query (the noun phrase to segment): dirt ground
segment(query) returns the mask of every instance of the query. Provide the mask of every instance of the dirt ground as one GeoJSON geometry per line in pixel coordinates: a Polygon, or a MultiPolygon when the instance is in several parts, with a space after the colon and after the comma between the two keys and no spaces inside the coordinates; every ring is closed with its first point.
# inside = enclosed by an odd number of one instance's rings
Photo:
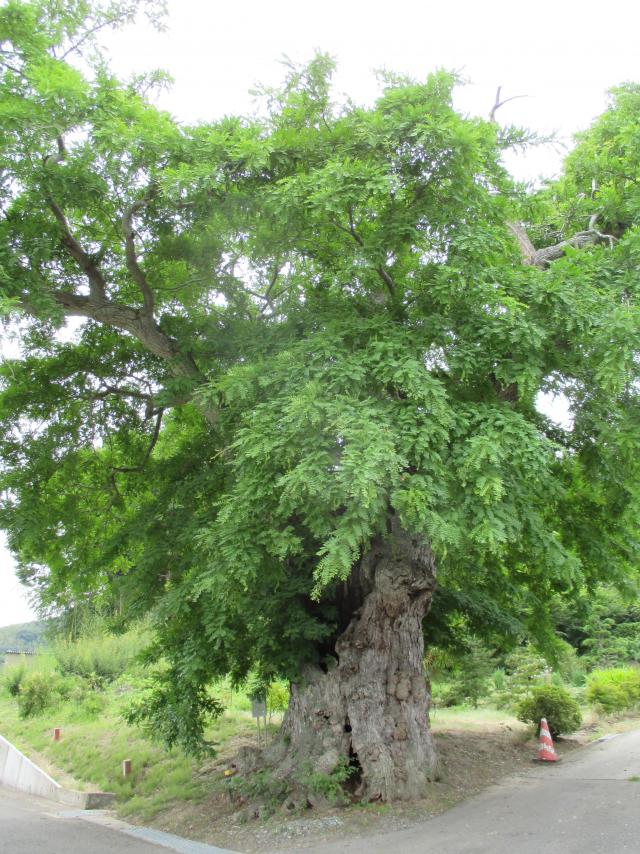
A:
{"type": "MultiPolygon", "coordinates": [[[[537,756],[537,743],[524,728],[501,725],[481,732],[451,730],[436,732],[434,736],[440,760],[439,780],[429,784],[427,798],[408,804],[369,804],[306,810],[303,814],[288,815],[278,810],[269,817],[255,815],[255,811],[232,801],[231,793],[218,783],[210,797],[198,804],[184,804],[157,817],[151,824],[158,829],[248,854],[285,854],[289,848],[299,848],[334,839],[398,830],[431,818],[507,776],[532,767],[532,760],[537,756]]],[[[556,741],[557,752],[561,756],[586,742],[589,734],[584,731],[573,737],[556,741]]],[[[213,784],[222,777],[224,768],[221,758],[204,773],[211,774],[213,784]]]]}

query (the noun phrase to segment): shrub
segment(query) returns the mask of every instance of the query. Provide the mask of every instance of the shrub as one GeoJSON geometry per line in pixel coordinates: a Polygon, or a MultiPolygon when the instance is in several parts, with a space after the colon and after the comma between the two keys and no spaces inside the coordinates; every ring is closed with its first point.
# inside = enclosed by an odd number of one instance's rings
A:
{"type": "Polygon", "coordinates": [[[490,677],[492,681],[494,690],[499,692],[505,690],[507,683],[505,670],[502,668],[497,668],[490,677]]]}
{"type": "Polygon", "coordinates": [[[553,680],[559,679],[558,684],[570,685],[574,687],[584,686],[586,674],[586,661],[579,659],[574,648],[564,641],[560,639],[556,639],[554,645],[554,653],[555,657],[554,672],[552,675],[553,680]]]}
{"type": "Polygon", "coordinates": [[[476,637],[469,637],[465,643],[466,649],[458,665],[451,688],[450,695],[471,703],[472,707],[477,708],[480,699],[488,695],[490,691],[489,684],[489,678],[495,666],[491,653],[476,637]]]}
{"type": "Polygon", "coordinates": [[[586,659],[590,665],[602,668],[611,668],[623,666],[629,662],[640,658],[640,604],[637,599],[628,602],[618,591],[607,588],[600,588],[590,603],[589,613],[585,624],[582,628],[586,636],[582,641],[582,647],[587,652],[586,659]]]}
{"type": "Polygon", "coordinates": [[[549,676],[550,670],[548,663],[533,647],[527,645],[518,648],[508,655],[505,662],[506,673],[501,689],[496,684],[496,690],[494,698],[498,708],[517,708],[519,702],[529,694],[534,686],[541,684],[549,676]]]}
{"type": "Polygon", "coordinates": [[[22,718],[34,717],[40,714],[47,708],[51,707],[61,698],[57,690],[57,680],[49,674],[44,674],[38,671],[32,671],[26,675],[22,681],[17,697],[19,713],[22,718]]]}
{"type": "Polygon", "coordinates": [[[3,675],[4,686],[8,693],[13,697],[17,697],[20,692],[21,685],[26,673],[26,669],[23,665],[19,665],[6,669],[3,675]]]}
{"type": "Polygon", "coordinates": [[[101,693],[92,692],[86,695],[79,708],[79,716],[88,719],[94,718],[101,714],[105,709],[107,705],[107,697],[101,693]]]}
{"type": "Polygon", "coordinates": [[[106,683],[111,682],[127,671],[146,643],[146,640],[141,632],[133,630],[123,635],[115,635],[103,632],[81,637],[74,641],[57,640],[52,645],[52,650],[57,662],[59,671],[63,674],[77,675],[87,680],[93,688],[101,689],[106,683]]]}
{"type": "Polygon", "coordinates": [[[359,767],[351,763],[347,757],[340,757],[334,768],[328,773],[313,770],[309,768],[299,777],[299,782],[308,788],[310,792],[337,805],[346,803],[345,785],[351,778],[359,775],[359,767]]]}
{"type": "Polygon", "coordinates": [[[229,783],[229,794],[232,802],[261,802],[262,806],[260,813],[261,817],[267,817],[275,812],[290,792],[290,783],[285,779],[274,776],[269,769],[261,769],[246,776],[242,775],[232,778],[229,783]]]}
{"type": "Polygon", "coordinates": [[[640,701],[640,670],[631,667],[594,670],[588,679],[586,696],[590,704],[601,707],[604,711],[609,713],[633,709],[640,701]]]}
{"type": "Polygon", "coordinates": [[[516,713],[519,720],[538,724],[543,716],[547,720],[551,734],[555,736],[561,733],[569,733],[578,729],[582,722],[582,716],[578,704],[565,688],[555,685],[547,684],[534,687],[529,695],[523,698],[516,707],[516,713]]]}
{"type": "Polygon", "coordinates": [[[462,706],[467,702],[468,696],[463,690],[461,686],[457,681],[446,683],[440,683],[432,686],[431,701],[434,708],[450,708],[458,706],[462,706]]]}

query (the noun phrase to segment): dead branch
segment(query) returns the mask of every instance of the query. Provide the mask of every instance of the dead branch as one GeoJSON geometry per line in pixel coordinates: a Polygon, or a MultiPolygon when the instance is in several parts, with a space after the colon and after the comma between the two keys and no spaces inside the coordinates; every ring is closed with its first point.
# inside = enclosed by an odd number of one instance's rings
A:
{"type": "Polygon", "coordinates": [[[589,245],[595,245],[606,243],[612,247],[616,239],[611,235],[601,233],[594,227],[598,215],[593,215],[590,219],[588,230],[576,233],[571,237],[556,244],[536,250],[533,259],[525,262],[540,268],[546,268],[554,261],[564,256],[568,248],[580,249],[589,245]]]}
{"type": "Polygon", "coordinates": [[[523,225],[520,223],[508,221],[507,226],[511,232],[515,235],[519,245],[522,258],[524,263],[529,264],[534,264],[534,260],[536,255],[536,250],[527,233],[523,225]]]}
{"type": "MultiPolygon", "coordinates": [[[[612,236],[601,233],[595,227],[598,217],[597,213],[591,216],[587,230],[576,234],[571,237],[556,244],[536,250],[527,233],[522,223],[507,221],[507,226],[517,239],[522,260],[524,264],[544,269],[549,266],[551,262],[564,256],[569,247],[576,248],[608,242],[610,247],[616,239],[612,236]]],[[[501,87],[498,87],[494,104],[489,115],[489,122],[497,124],[495,116],[497,110],[509,101],[527,96],[520,94],[500,101],[501,87]]],[[[592,199],[597,191],[597,186],[592,182],[592,199]]]]}
{"type": "Polygon", "coordinates": [[[501,101],[500,99],[501,91],[502,86],[499,86],[496,93],[495,103],[491,109],[489,116],[489,121],[493,123],[497,123],[495,116],[497,110],[505,104],[513,100],[518,99],[529,97],[526,95],[518,95],[512,96],[501,101]]]}

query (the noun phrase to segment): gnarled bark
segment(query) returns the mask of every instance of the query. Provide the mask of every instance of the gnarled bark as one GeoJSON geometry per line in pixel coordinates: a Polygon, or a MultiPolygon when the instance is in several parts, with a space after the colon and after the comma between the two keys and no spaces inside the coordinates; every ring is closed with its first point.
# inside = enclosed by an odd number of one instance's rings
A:
{"type": "Polygon", "coordinates": [[[394,517],[389,536],[372,544],[344,586],[338,603],[346,625],[335,641],[335,658],[326,668],[308,667],[292,687],[290,704],[283,724],[280,740],[267,759],[276,766],[276,773],[296,780],[305,767],[327,775],[342,761],[349,760],[357,772],[357,797],[370,800],[395,800],[419,797],[435,771],[436,756],[428,725],[429,693],[423,669],[422,621],[430,605],[435,587],[435,560],[430,547],[401,529],[394,517]]]}

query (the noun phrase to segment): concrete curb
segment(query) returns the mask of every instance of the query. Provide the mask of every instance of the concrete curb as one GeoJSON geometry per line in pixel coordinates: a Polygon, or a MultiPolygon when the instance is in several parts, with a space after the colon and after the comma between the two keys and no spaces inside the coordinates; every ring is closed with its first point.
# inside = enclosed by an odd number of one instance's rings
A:
{"type": "Polygon", "coordinates": [[[67,789],[63,787],[36,765],[6,739],[0,735],[0,784],[10,788],[49,799],[84,810],[105,808],[112,804],[115,799],[115,795],[110,793],[96,792],[84,792],[67,789]]]}
{"type": "Polygon", "coordinates": [[[131,825],[102,812],[87,813],[80,811],[65,811],[58,814],[63,818],[76,818],[98,824],[104,827],[166,848],[179,854],[241,854],[239,852],[192,840],[151,828],[131,825]]]}

